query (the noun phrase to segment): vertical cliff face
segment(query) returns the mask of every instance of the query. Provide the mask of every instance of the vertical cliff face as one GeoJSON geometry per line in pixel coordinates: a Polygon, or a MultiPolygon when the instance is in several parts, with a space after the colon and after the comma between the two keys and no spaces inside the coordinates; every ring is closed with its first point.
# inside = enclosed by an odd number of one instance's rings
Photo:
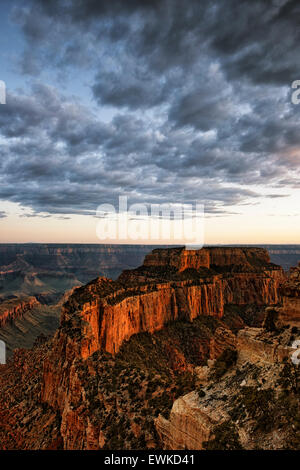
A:
{"type": "Polygon", "coordinates": [[[210,257],[209,250],[205,249],[199,250],[186,250],[183,248],[176,248],[174,249],[157,249],[153,250],[150,254],[146,256],[144,262],[144,266],[148,267],[152,266],[157,267],[174,267],[177,271],[182,271],[187,268],[198,269],[202,267],[210,268],[210,257]]]}
{"type": "Polygon", "coordinates": [[[266,267],[270,262],[270,257],[268,251],[262,248],[250,247],[231,248],[229,247],[213,247],[208,249],[210,262],[210,266],[225,266],[230,269],[231,268],[235,269],[238,267],[239,269],[244,268],[253,269],[257,268],[266,267]]]}
{"type": "Polygon", "coordinates": [[[115,354],[123,343],[136,333],[147,331],[151,333],[160,329],[169,322],[179,319],[191,321],[201,315],[210,315],[222,318],[225,304],[245,305],[250,304],[276,304],[279,300],[278,288],[285,276],[279,267],[270,265],[268,256],[265,250],[253,249],[249,253],[244,249],[227,249],[204,249],[197,252],[176,249],[174,250],[156,250],[146,258],[143,267],[125,273],[115,282],[103,278],[88,286],[89,294],[87,303],[84,298],[86,288],[79,289],[72,300],[76,302],[77,315],[81,317],[84,323],[82,334],[83,339],[82,356],[86,358],[95,351],[99,349],[115,354]],[[215,266],[219,263],[223,272],[219,274],[207,268],[212,257],[215,266]],[[245,264],[239,264],[241,272],[235,272],[236,265],[231,265],[224,271],[231,259],[245,264]]]}
{"type": "Polygon", "coordinates": [[[281,271],[278,267],[269,264],[267,255],[264,250],[255,250],[247,255],[244,250],[230,248],[226,250],[217,250],[213,257],[214,263],[228,263],[231,258],[235,260],[248,260],[245,265],[241,265],[242,273],[232,272],[233,264],[221,274],[207,268],[210,250],[196,252],[195,261],[192,257],[193,252],[186,252],[182,249],[156,250],[147,257],[142,267],[128,272],[116,282],[105,278],[99,278],[86,286],[76,289],[63,308],[61,327],[54,340],[55,348],[52,356],[45,364],[45,384],[43,388],[43,398],[53,406],[63,407],[65,390],[69,390],[70,365],[77,357],[85,360],[98,350],[105,351],[114,355],[118,352],[122,344],[134,334],[145,332],[152,333],[161,329],[170,322],[177,320],[185,320],[192,321],[199,316],[206,315],[222,318],[225,303],[232,303],[243,305],[248,303],[261,304],[275,304],[278,300],[277,286],[281,271]],[[253,261],[251,265],[249,259],[253,261]]]}
{"type": "Polygon", "coordinates": [[[274,272],[259,272],[254,274],[248,273],[235,273],[234,275],[223,277],[224,303],[229,304],[245,305],[246,304],[256,304],[260,305],[265,304],[269,305],[276,304],[280,301],[279,287],[285,278],[283,272],[275,270],[274,272]]]}
{"type": "Polygon", "coordinates": [[[79,288],[64,306],[62,316],[62,324],[72,324],[77,319],[76,327],[82,339],[80,345],[82,358],[86,358],[98,350],[102,350],[114,354],[118,352],[123,342],[129,339],[132,335],[143,332],[152,333],[161,329],[170,322],[178,320],[186,320],[191,321],[201,315],[222,316],[224,304],[223,298],[222,281],[217,275],[208,279],[188,280],[152,283],[139,285],[133,288],[124,288],[118,283],[104,278],[100,278],[92,284],[87,287],[89,296],[86,301],[85,297],[86,293],[85,288],[79,288]]]}
{"type": "Polygon", "coordinates": [[[177,271],[182,271],[188,268],[197,269],[204,267],[209,268],[213,266],[218,267],[225,267],[229,270],[233,268],[248,269],[252,270],[258,268],[265,267],[270,264],[270,258],[268,252],[264,248],[246,247],[237,248],[225,247],[212,247],[198,250],[185,250],[184,248],[164,249],[154,249],[145,259],[144,266],[153,266],[158,267],[163,266],[174,267],[177,271]]]}
{"type": "MultiPolygon", "coordinates": [[[[263,250],[229,249],[205,249],[192,252],[181,249],[155,250],[140,268],[126,272],[115,281],[101,277],[85,286],[76,288],[63,307],[60,327],[50,343],[43,359],[42,379],[39,392],[42,403],[60,417],[60,431],[64,449],[101,448],[105,441],[101,428],[102,424],[97,418],[101,410],[125,406],[120,396],[117,403],[112,403],[115,397],[104,396],[99,379],[104,372],[103,361],[107,361],[107,370],[113,364],[128,340],[138,333],[151,333],[158,332],[180,320],[194,324],[202,317],[211,320],[222,319],[225,305],[229,303],[240,305],[251,303],[258,305],[275,304],[278,300],[278,286],[283,276],[282,269],[269,263],[268,254],[263,250]]],[[[222,350],[222,340],[230,347],[235,347],[235,338],[220,328],[211,344],[211,358],[217,357],[222,350]]],[[[142,381],[135,393],[151,405],[142,381]]],[[[207,423],[203,431],[203,439],[207,438],[207,423]]],[[[116,378],[109,376],[107,380],[114,385],[116,378]]],[[[175,395],[168,389],[168,401],[175,395]]],[[[181,405],[187,410],[188,404],[185,400],[181,405]]],[[[191,328],[187,334],[184,329],[182,336],[193,333],[191,328]]],[[[201,412],[197,419],[206,420],[201,412]]],[[[137,426],[134,432],[139,433],[137,426]]],[[[151,441],[146,444],[151,447],[151,441]]]]}
{"type": "Polygon", "coordinates": [[[300,263],[297,267],[290,269],[290,275],[288,279],[282,286],[280,290],[282,297],[283,303],[283,307],[279,311],[279,321],[284,324],[292,324],[296,326],[300,325],[300,263]]]}
{"type": "Polygon", "coordinates": [[[146,257],[144,265],[140,268],[127,272],[116,281],[100,278],[85,287],[77,289],[65,306],[62,321],[74,318],[80,319],[81,349],[82,357],[86,358],[95,351],[101,349],[113,354],[117,352],[124,341],[128,340],[133,334],[146,331],[151,333],[160,329],[168,322],[183,319],[191,321],[200,315],[210,315],[222,317],[225,304],[231,303],[239,305],[252,304],[275,304],[279,301],[278,286],[283,277],[283,272],[278,267],[270,265],[267,253],[263,250],[249,249],[229,249],[206,249],[196,252],[179,249],[156,250],[150,255],[146,257]],[[212,259],[215,266],[225,266],[232,260],[244,264],[239,264],[241,272],[233,272],[234,265],[230,265],[230,269],[219,274],[208,269],[212,259]]]}

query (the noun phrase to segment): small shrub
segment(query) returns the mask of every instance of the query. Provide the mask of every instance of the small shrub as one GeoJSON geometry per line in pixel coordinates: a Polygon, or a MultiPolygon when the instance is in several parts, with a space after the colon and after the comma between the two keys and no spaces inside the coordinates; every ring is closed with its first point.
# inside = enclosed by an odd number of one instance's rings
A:
{"type": "Polygon", "coordinates": [[[268,309],[266,313],[265,320],[264,318],[263,326],[267,331],[271,332],[275,332],[277,331],[276,322],[278,318],[278,312],[274,309],[268,309]]]}
{"type": "Polygon", "coordinates": [[[229,421],[227,421],[215,427],[214,432],[213,430],[214,438],[211,440],[203,443],[203,448],[207,450],[241,450],[242,446],[240,442],[238,433],[234,424],[229,421]]]}
{"type": "Polygon", "coordinates": [[[243,387],[239,399],[239,410],[241,405],[245,407],[245,411],[248,413],[249,417],[256,421],[256,428],[268,432],[273,428],[274,424],[274,412],[273,408],[275,400],[274,390],[270,389],[260,390],[254,387],[243,387]]]}
{"type": "Polygon", "coordinates": [[[197,390],[199,398],[201,398],[205,396],[206,395],[203,389],[201,388],[197,390]]]}
{"type": "Polygon", "coordinates": [[[228,348],[224,350],[222,354],[217,359],[214,365],[213,371],[216,379],[217,378],[218,379],[222,377],[228,369],[236,363],[237,357],[237,351],[228,348]]]}

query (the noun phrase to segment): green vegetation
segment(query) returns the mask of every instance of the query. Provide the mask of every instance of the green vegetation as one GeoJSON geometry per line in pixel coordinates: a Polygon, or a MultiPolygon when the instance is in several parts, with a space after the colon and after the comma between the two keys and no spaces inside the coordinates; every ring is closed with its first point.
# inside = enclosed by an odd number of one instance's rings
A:
{"type": "Polygon", "coordinates": [[[272,404],[275,398],[273,389],[260,390],[254,387],[243,387],[241,391],[240,398],[240,404],[244,407],[246,412],[248,413],[249,417],[256,420],[256,427],[262,430],[267,431],[272,429],[273,423],[273,415],[272,404]]]}
{"type": "Polygon", "coordinates": [[[220,379],[228,370],[231,367],[236,363],[237,357],[237,351],[232,349],[226,348],[221,355],[217,358],[213,368],[213,372],[214,376],[216,379],[220,379]]]}
{"type": "Polygon", "coordinates": [[[131,337],[129,341],[123,344],[118,354],[119,358],[143,369],[148,369],[163,375],[170,375],[170,371],[184,371],[190,363],[196,366],[205,365],[209,351],[209,342],[213,334],[219,323],[217,318],[203,315],[197,318],[193,322],[181,321],[171,322],[166,325],[164,329],[157,332],[155,334],[143,333],[131,337]]]}
{"type": "Polygon", "coordinates": [[[199,398],[203,398],[206,394],[205,392],[202,388],[201,386],[197,391],[199,398]]]}
{"type": "Polygon", "coordinates": [[[288,362],[284,366],[280,374],[279,383],[279,384],[284,390],[288,391],[292,391],[295,393],[299,392],[300,376],[300,372],[299,367],[293,364],[288,362]]]}
{"type": "MultiPolygon", "coordinates": [[[[85,400],[88,406],[89,415],[93,417],[94,423],[101,423],[101,430],[105,439],[105,449],[143,449],[147,446],[147,442],[152,442],[157,446],[159,441],[154,425],[154,420],[160,413],[167,419],[175,399],[195,389],[195,375],[188,371],[173,372],[169,368],[169,373],[160,374],[158,371],[159,367],[148,367],[148,362],[139,361],[139,366],[133,361],[127,360],[127,356],[118,355],[114,358],[110,355],[97,352],[89,359],[89,365],[83,360],[80,364],[80,379],[83,384],[85,392],[85,400]],[[90,373],[91,367],[95,369],[95,374],[90,373]]],[[[144,347],[146,342],[150,363],[155,356],[155,345],[150,346],[148,342],[149,338],[145,336],[144,347]]],[[[71,403],[74,408],[82,405],[79,398],[77,403],[71,403]]],[[[133,345],[130,346],[132,352],[133,345]]]]}
{"type": "Polygon", "coordinates": [[[215,427],[213,432],[214,436],[214,439],[209,441],[204,442],[203,445],[204,449],[209,450],[241,450],[242,448],[237,430],[235,425],[229,421],[227,421],[215,427]]]}
{"type": "Polygon", "coordinates": [[[264,321],[263,326],[267,331],[271,332],[275,332],[277,331],[276,322],[278,318],[278,312],[274,309],[269,309],[271,308],[267,309],[266,314],[264,321]]]}
{"type": "Polygon", "coordinates": [[[261,327],[265,317],[265,310],[266,306],[264,305],[249,304],[245,305],[226,304],[224,308],[224,315],[222,319],[233,332],[237,333],[238,330],[245,326],[256,327],[261,327]]]}

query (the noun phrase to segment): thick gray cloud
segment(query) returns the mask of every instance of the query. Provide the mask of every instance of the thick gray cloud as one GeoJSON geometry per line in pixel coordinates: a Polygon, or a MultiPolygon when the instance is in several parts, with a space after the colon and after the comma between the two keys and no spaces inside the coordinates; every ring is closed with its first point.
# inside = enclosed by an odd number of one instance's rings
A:
{"type": "MultiPolygon", "coordinates": [[[[185,2],[178,0],[137,1],[123,0],[110,2],[90,0],[55,0],[50,2],[45,0],[36,0],[31,2],[26,2],[27,7],[15,10],[15,18],[21,25],[31,47],[37,50],[37,43],[50,39],[54,47],[59,41],[60,47],[52,56],[58,59],[64,57],[65,63],[89,64],[87,58],[94,49],[92,44],[83,40],[82,33],[95,40],[96,49],[101,54],[108,51],[101,47],[101,43],[113,45],[120,51],[139,59],[140,64],[135,63],[135,68],[139,71],[139,65],[145,63],[149,65],[148,69],[161,73],[177,67],[182,68],[187,72],[199,60],[203,51],[209,51],[210,55],[221,61],[225,70],[231,78],[242,77],[257,83],[273,83],[283,85],[299,76],[299,61],[295,60],[296,48],[300,38],[300,32],[298,27],[300,16],[300,6],[298,0],[214,0],[189,0],[185,2]],[[71,41],[61,42],[62,36],[66,37],[72,31],[71,41]]],[[[39,57],[51,58],[50,51],[40,51],[39,57]]]]}
{"type": "Polygon", "coordinates": [[[34,211],[56,214],[84,213],[92,214],[100,203],[106,202],[116,204],[119,195],[128,195],[131,202],[187,202],[198,201],[205,202],[211,213],[225,211],[226,206],[255,200],[259,195],[247,186],[253,182],[257,183],[261,177],[268,183],[278,176],[274,170],[277,160],[273,160],[273,172],[263,172],[266,167],[263,159],[257,167],[257,154],[244,154],[235,149],[231,140],[223,148],[215,133],[202,133],[174,128],[167,123],[162,124],[130,114],[116,115],[109,124],[101,122],[90,110],[75,102],[62,97],[51,87],[35,85],[30,95],[8,95],[6,108],[0,108],[0,121],[2,134],[7,139],[1,149],[1,158],[0,198],[30,206],[34,211]],[[229,187],[235,181],[237,185],[243,182],[245,187],[229,187]],[[17,116],[18,128],[13,127],[17,116]]]}
{"type": "Polygon", "coordinates": [[[115,203],[118,195],[127,194],[133,202],[174,202],[180,197],[186,202],[197,200],[206,203],[207,211],[217,214],[226,212],[228,206],[255,202],[260,195],[259,186],[269,187],[269,197],[277,197],[276,188],[295,188],[299,182],[299,157],[296,150],[300,143],[299,127],[300,121],[299,109],[291,104],[289,88],[292,80],[300,78],[298,45],[300,32],[297,26],[300,12],[297,2],[285,0],[264,1],[258,0],[181,1],[177,0],[135,1],[55,0],[51,2],[34,0],[16,4],[11,17],[20,27],[25,39],[24,53],[19,61],[20,71],[33,82],[30,93],[20,92],[8,95],[6,107],[0,107],[0,132],[5,141],[1,148],[0,197],[31,207],[36,212],[48,212],[53,214],[92,213],[101,202],[115,203]],[[95,105],[93,109],[80,101],[42,83],[45,71],[58,74],[58,79],[76,77],[79,82],[88,82],[95,105]],[[103,105],[112,111],[112,119],[102,119],[103,105]],[[42,78],[38,85],[34,78],[40,73],[42,78]]]}

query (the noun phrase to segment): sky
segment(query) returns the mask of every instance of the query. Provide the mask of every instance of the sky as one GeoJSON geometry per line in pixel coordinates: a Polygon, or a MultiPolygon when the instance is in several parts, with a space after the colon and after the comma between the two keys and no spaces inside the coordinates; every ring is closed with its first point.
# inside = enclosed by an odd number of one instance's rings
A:
{"type": "Polygon", "coordinates": [[[0,104],[0,242],[56,242],[97,243],[97,206],[109,203],[118,209],[119,196],[127,196],[129,204],[203,204],[205,216],[205,244],[262,243],[300,243],[299,175],[300,155],[300,105],[292,103],[292,82],[300,79],[300,2],[292,0],[186,0],[126,0],[105,1],[87,0],[20,0],[10,1],[2,0],[0,4],[1,23],[0,78],[6,85],[6,104],[0,104]]]}

